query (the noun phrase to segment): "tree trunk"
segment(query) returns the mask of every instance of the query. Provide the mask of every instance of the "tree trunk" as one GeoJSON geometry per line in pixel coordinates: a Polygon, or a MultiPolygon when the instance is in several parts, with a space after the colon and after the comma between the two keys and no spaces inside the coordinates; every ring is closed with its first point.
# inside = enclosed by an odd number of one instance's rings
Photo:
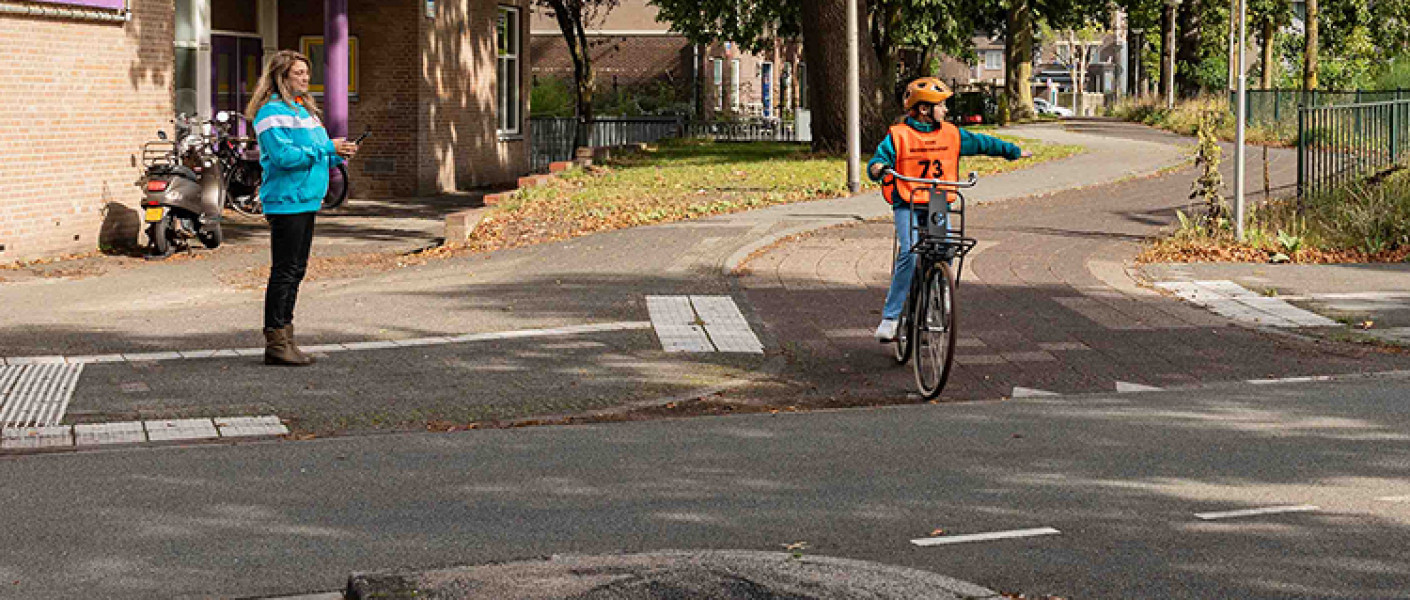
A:
{"type": "MultiPolygon", "coordinates": [[[[813,147],[815,151],[839,154],[846,153],[847,66],[846,37],[837,33],[846,31],[846,1],[856,1],[859,6],[859,15],[866,15],[866,0],[817,0],[801,3],[800,17],[803,33],[803,49],[809,77],[808,88],[811,103],[813,147]]],[[[890,101],[891,91],[878,89],[880,65],[875,51],[865,51],[869,47],[864,41],[871,39],[867,19],[859,17],[860,63],[861,112],[861,144],[863,156],[869,155],[884,136],[892,115],[900,112],[900,108],[890,101]]]]}
{"type": "Polygon", "coordinates": [[[1317,0],[1306,0],[1305,45],[1303,77],[1303,92],[1316,91],[1318,84],[1318,30],[1319,10],[1317,0]]]}
{"type": "Polygon", "coordinates": [[[1161,99],[1167,101],[1173,95],[1175,43],[1176,36],[1175,9],[1174,5],[1166,3],[1162,19],[1162,45],[1159,80],[1161,99]]]}
{"type": "Polygon", "coordinates": [[[1035,114],[1032,92],[1033,22],[1031,0],[1011,0],[1006,18],[1007,32],[1005,44],[1005,94],[1008,100],[1009,120],[1024,120],[1033,118],[1035,114]]]}
{"type": "Polygon", "coordinates": [[[570,10],[562,0],[549,0],[549,6],[553,11],[558,24],[567,44],[574,68],[576,111],[577,120],[574,142],[575,148],[587,147],[590,141],[590,125],[593,120],[593,97],[595,86],[595,75],[592,67],[588,44],[583,25],[583,16],[579,5],[576,10],[570,10]]]}
{"type": "Polygon", "coordinates": [[[1205,0],[1184,0],[1180,6],[1178,19],[1179,39],[1177,46],[1177,64],[1188,67],[1183,69],[1176,67],[1176,85],[1180,97],[1186,98],[1195,97],[1202,91],[1196,76],[1196,69],[1190,68],[1201,62],[1201,42],[1200,37],[1202,5],[1205,0]]]}
{"type": "Polygon", "coordinates": [[[1263,23],[1262,47],[1261,88],[1265,90],[1273,89],[1274,83],[1274,70],[1276,63],[1275,58],[1276,28],[1270,18],[1263,23]]]}

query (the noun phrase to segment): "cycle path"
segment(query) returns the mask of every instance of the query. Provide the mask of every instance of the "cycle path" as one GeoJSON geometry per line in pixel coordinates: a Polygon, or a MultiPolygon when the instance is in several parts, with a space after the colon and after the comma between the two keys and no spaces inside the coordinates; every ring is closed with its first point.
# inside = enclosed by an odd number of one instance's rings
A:
{"type": "MultiPolygon", "coordinates": [[[[958,340],[955,363],[942,400],[985,399],[1108,392],[1134,392],[1226,382],[1372,373],[1410,368],[1410,354],[1337,341],[1362,333],[1326,316],[1340,316],[1330,307],[1355,308],[1391,326],[1410,314],[1406,284],[1410,265],[1283,266],[1279,265],[1134,265],[1142,241],[1174,223],[1176,209],[1187,209],[1194,168],[1184,168],[1157,176],[1001,203],[973,203],[967,233],[981,242],[965,263],[958,294],[958,340]]],[[[872,337],[889,280],[892,227],[887,221],[826,229],[748,260],[741,282],[750,303],[787,357],[788,369],[812,404],[905,401],[915,385],[911,368],[896,365],[889,345],[879,345],[872,337]]],[[[1295,153],[1274,149],[1268,163],[1272,185],[1286,191],[1295,181],[1295,153]]],[[[1248,189],[1262,191],[1261,152],[1251,152],[1248,189]]],[[[1143,137],[1148,133],[1127,126],[1091,124],[1122,136],[1143,137]]],[[[1398,340],[1394,327],[1379,330],[1387,340],[1398,340]]]]}
{"type": "MultiPolygon", "coordinates": [[[[784,300],[782,307],[747,278],[742,292],[731,268],[791,234],[887,216],[887,207],[874,193],[616,232],[504,252],[459,257],[385,271],[309,282],[299,302],[299,336],[306,346],[328,349],[320,366],[297,370],[267,369],[258,363],[260,290],[229,285],[221,276],[249,268],[253,253],[211,253],[208,257],[122,271],[110,276],[0,286],[5,305],[35,308],[0,315],[0,344],[8,357],[44,356],[121,358],[86,364],[68,405],[69,422],[273,414],[307,431],[345,431],[542,416],[663,403],[713,390],[748,389],[758,380],[824,382],[861,365],[851,361],[819,371],[800,370],[796,348],[837,339],[837,328],[793,331],[789,320],[811,315],[841,328],[875,358],[878,348],[857,332],[869,332],[875,317],[835,313],[819,301],[860,312],[876,309],[881,297],[872,289],[840,302],[814,295],[784,300]],[[666,353],[648,310],[648,297],[731,297],[763,344],[764,352],[666,353]]],[[[1114,197],[1094,187],[1182,164],[1188,139],[1107,121],[1015,128],[1013,134],[1088,146],[1083,155],[987,179],[970,197],[982,205],[1049,206],[1053,190],[1085,185],[1075,196],[1114,197]]],[[[906,378],[878,387],[880,397],[905,399],[906,378]]],[[[1020,364],[1025,378],[1043,372],[1044,360],[1020,364]]],[[[1020,342],[1004,352],[1035,352],[1020,342]]],[[[989,385],[986,397],[1012,393],[989,385]]],[[[827,260],[821,270],[833,269],[844,262],[827,260]]],[[[883,362],[874,372],[897,374],[883,362]]],[[[849,260],[868,254],[844,249],[849,260]]],[[[1034,256],[1045,256],[1052,248],[1034,248],[1034,256]]]]}

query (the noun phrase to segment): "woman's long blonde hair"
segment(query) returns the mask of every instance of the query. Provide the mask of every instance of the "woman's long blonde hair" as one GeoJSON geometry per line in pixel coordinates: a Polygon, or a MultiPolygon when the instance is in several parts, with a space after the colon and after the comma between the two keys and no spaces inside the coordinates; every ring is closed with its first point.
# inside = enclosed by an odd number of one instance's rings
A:
{"type": "Polygon", "coordinates": [[[296,95],[292,93],[288,83],[288,73],[295,63],[302,61],[311,70],[312,64],[309,58],[303,54],[292,50],[281,50],[273,56],[259,80],[255,90],[246,108],[246,117],[249,121],[254,122],[260,109],[267,103],[276,92],[283,101],[292,105],[296,102],[303,105],[315,118],[321,119],[321,114],[316,103],[310,94],[296,95]]]}

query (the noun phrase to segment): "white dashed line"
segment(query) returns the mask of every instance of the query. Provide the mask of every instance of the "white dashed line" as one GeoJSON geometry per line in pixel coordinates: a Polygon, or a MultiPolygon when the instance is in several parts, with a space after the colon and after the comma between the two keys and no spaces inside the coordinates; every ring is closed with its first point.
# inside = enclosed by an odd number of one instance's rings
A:
{"type": "Polygon", "coordinates": [[[1162,391],[1162,388],[1151,386],[1121,381],[1117,381],[1115,384],[1116,391],[1119,393],[1143,392],[1162,391]]]}
{"type": "Polygon", "coordinates": [[[972,542],[1008,539],[1060,534],[1059,530],[1049,527],[975,534],[937,537],[916,539],[910,540],[912,544],[923,547],[954,544],[972,542]]]}
{"type": "Polygon", "coordinates": [[[1256,385],[1289,384],[1287,383],[1303,383],[1327,381],[1334,380],[1333,376],[1322,375],[1324,376],[1310,376],[1292,377],[1272,379],[1260,379],[1248,380],[1248,383],[1256,385]]]}
{"type": "Polygon", "coordinates": [[[1203,520],[1213,520],[1286,513],[1316,511],[1321,509],[1317,506],[1307,505],[1298,505],[1294,506],[1282,506],[1226,511],[1195,513],[1196,517],[1203,520]]]}
{"type": "Polygon", "coordinates": [[[1059,393],[1038,389],[1019,387],[1014,387],[1010,397],[1015,398],[1048,397],[1060,396],[1059,393]]]}
{"type": "Polygon", "coordinates": [[[1231,281],[1217,280],[1213,281],[1192,281],[1158,282],[1156,286],[1169,291],[1182,299],[1204,307],[1216,313],[1236,321],[1281,328],[1316,327],[1338,326],[1335,321],[1296,307],[1279,298],[1261,296],[1231,281]]]}
{"type": "Polygon", "coordinates": [[[1382,497],[1376,498],[1376,500],[1385,502],[1400,503],[1410,503],[1410,495],[1403,495],[1401,496],[1392,496],[1382,497]]]}
{"type": "MultiPolygon", "coordinates": [[[[302,351],[314,353],[327,353],[360,350],[370,350],[526,338],[559,336],[603,332],[649,329],[653,324],[643,321],[604,323],[553,328],[470,334],[455,336],[417,338],[405,340],[378,340],[303,346],[302,351]]],[[[239,348],[235,349],[213,349],[96,355],[8,357],[0,359],[0,365],[23,366],[47,364],[68,364],[75,365],[101,363],[162,361],[233,357],[250,357],[263,355],[265,348],[239,348]]]]}

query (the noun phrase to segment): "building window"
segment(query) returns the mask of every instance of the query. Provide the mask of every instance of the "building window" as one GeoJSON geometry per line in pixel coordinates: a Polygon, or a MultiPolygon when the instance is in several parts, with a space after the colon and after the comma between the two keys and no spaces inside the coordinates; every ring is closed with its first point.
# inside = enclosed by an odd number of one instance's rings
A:
{"type": "Polygon", "coordinates": [[[518,135],[521,131],[521,63],[520,9],[516,7],[499,6],[497,23],[498,75],[497,113],[499,118],[498,131],[499,135],[518,135]]]}
{"type": "Polygon", "coordinates": [[[730,93],[731,107],[732,111],[737,112],[740,110],[740,59],[732,59],[730,67],[730,93]]]}
{"type": "Polygon", "coordinates": [[[999,51],[987,51],[985,54],[985,70],[999,70],[1003,68],[1002,59],[1002,53],[999,51]]]}
{"type": "Polygon", "coordinates": [[[713,73],[714,99],[714,107],[716,111],[723,111],[723,59],[716,58],[711,60],[713,73]]]}
{"type": "MultiPolygon", "coordinates": [[[[311,65],[310,81],[309,90],[316,95],[324,94],[325,68],[326,59],[325,55],[324,38],[320,36],[302,36],[300,40],[300,51],[310,59],[311,65]]],[[[358,38],[349,35],[348,44],[349,54],[348,93],[353,96],[358,93],[359,72],[358,63],[359,49],[358,38]]]]}
{"type": "Polygon", "coordinates": [[[781,106],[786,110],[791,110],[793,107],[793,100],[794,96],[791,89],[792,83],[792,64],[784,62],[782,66],[782,70],[779,83],[780,97],[781,106]]]}

